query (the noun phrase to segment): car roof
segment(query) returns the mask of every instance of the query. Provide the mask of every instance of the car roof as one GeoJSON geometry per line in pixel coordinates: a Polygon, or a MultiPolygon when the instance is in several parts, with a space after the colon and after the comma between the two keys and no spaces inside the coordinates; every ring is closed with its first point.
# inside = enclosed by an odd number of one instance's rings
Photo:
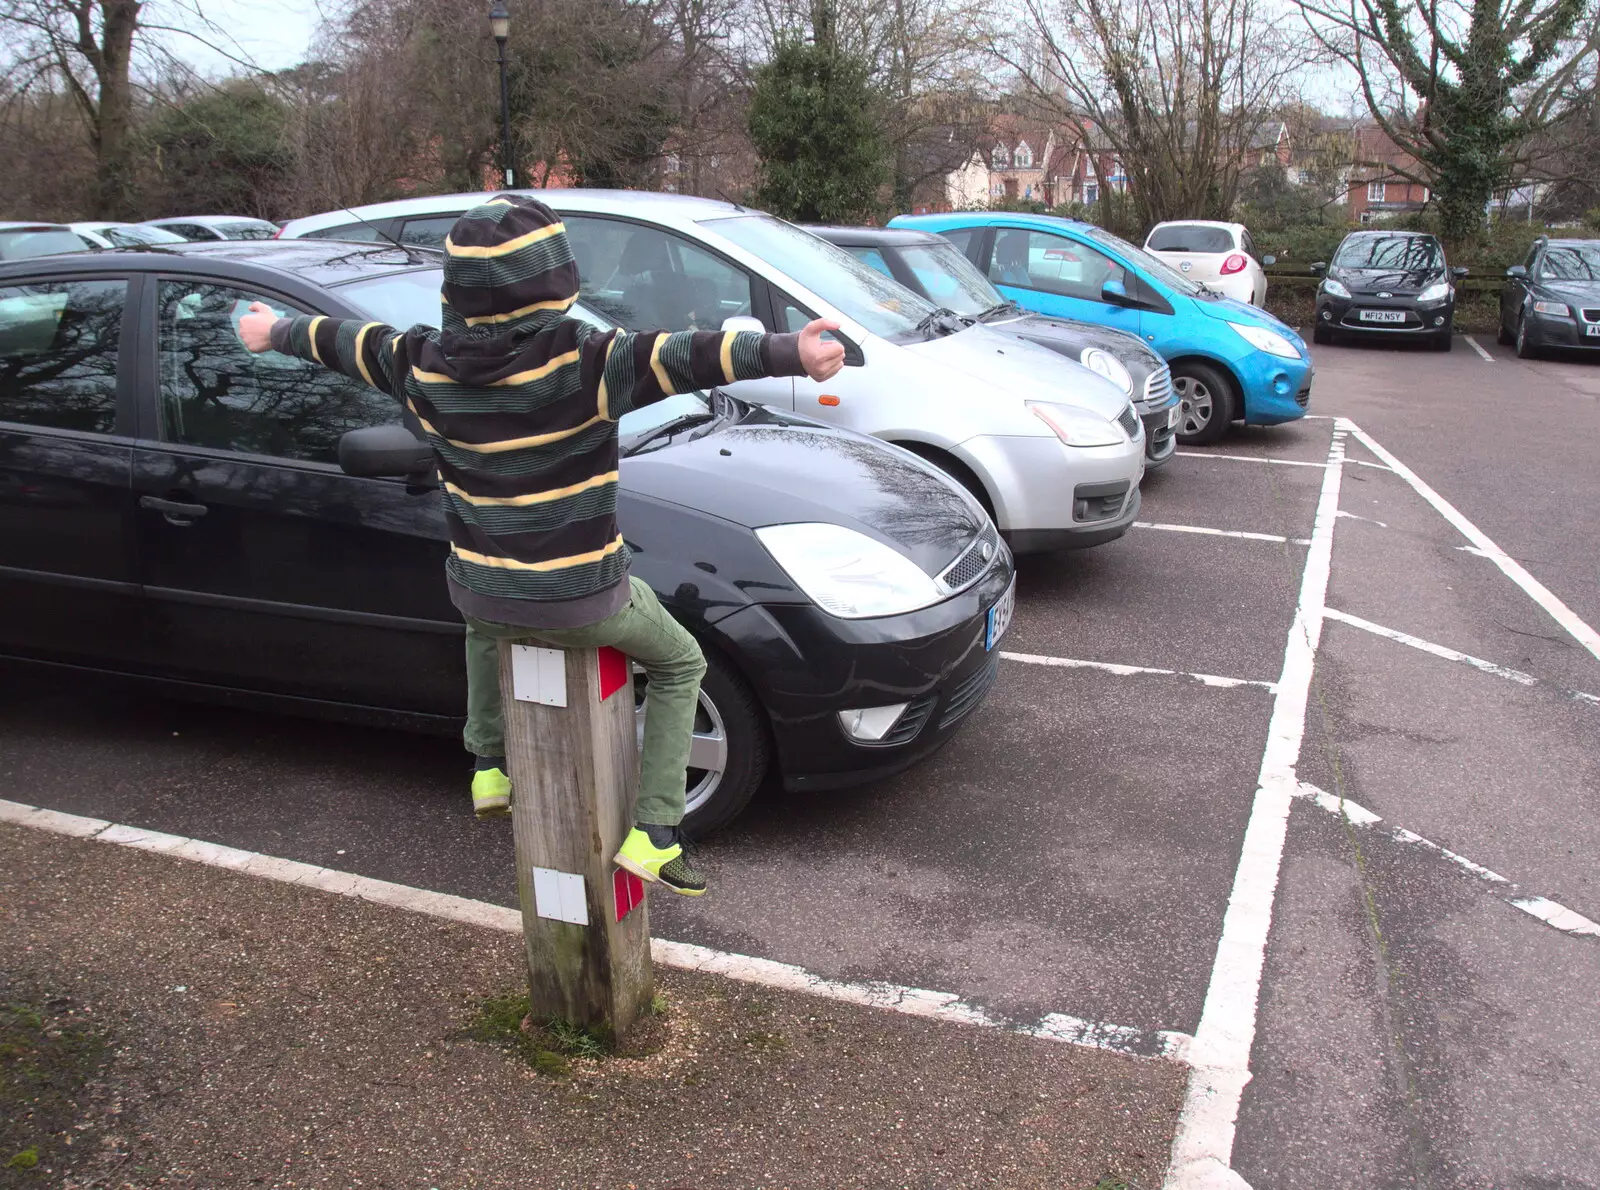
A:
{"type": "Polygon", "coordinates": [[[226,266],[247,265],[295,276],[319,286],[333,286],[367,276],[441,266],[442,254],[423,249],[351,244],[328,240],[263,241],[216,241],[64,254],[5,263],[5,272],[30,271],[59,264],[64,271],[105,271],[108,267],[142,271],[173,271],[180,260],[223,264],[220,274],[243,272],[226,266]]]}
{"type": "Polygon", "coordinates": [[[1349,232],[1345,238],[1387,237],[1394,238],[1419,238],[1438,239],[1433,233],[1400,229],[1370,228],[1364,228],[1349,232]]]}
{"type": "Polygon", "coordinates": [[[35,231],[58,230],[72,230],[69,225],[49,222],[19,221],[0,221],[0,231],[35,231]]]}
{"type": "Polygon", "coordinates": [[[1155,225],[1156,228],[1174,226],[1188,226],[1209,227],[1230,230],[1243,230],[1244,225],[1237,223],[1199,219],[1178,219],[1165,221],[1155,225]]]}
{"type": "Polygon", "coordinates": [[[1083,220],[1071,219],[1059,216],[1026,212],[994,211],[964,211],[920,215],[898,216],[891,223],[904,228],[962,226],[993,226],[1004,222],[1038,227],[1042,229],[1068,229],[1082,234],[1096,226],[1083,220]]]}
{"type": "Polygon", "coordinates": [[[1559,238],[1543,237],[1545,243],[1549,246],[1564,246],[1568,247],[1583,246],[1600,246],[1600,239],[1589,237],[1563,237],[1559,238]]]}
{"type": "Polygon", "coordinates": [[[850,227],[827,225],[801,224],[805,229],[837,245],[868,246],[904,246],[945,242],[942,238],[930,232],[905,228],[850,227]]]}
{"type": "Polygon", "coordinates": [[[720,200],[649,191],[591,189],[511,189],[426,196],[343,208],[293,220],[284,228],[286,236],[297,237],[311,231],[365,221],[426,215],[460,213],[501,193],[536,198],[549,205],[598,213],[629,213],[647,209],[657,215],[668,215],[691,220],[722,214],[748,213],[750,208],[720,200]]]}
{"type": "Polygon", "coordinates": [[[207,226],[218,226],[229,223],[270,223],[270,221],[253,216],[243,215],[197,215],[193,216],[177,216],[154,218],[142,222],[157,225],[172,223],[189,223],[207,226]]]}

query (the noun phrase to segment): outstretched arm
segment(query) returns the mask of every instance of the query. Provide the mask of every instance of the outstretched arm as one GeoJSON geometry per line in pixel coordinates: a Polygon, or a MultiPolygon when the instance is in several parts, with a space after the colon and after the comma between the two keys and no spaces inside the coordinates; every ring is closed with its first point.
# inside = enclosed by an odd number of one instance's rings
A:
{"type": "Polygon", "coordinates": [[[255,302],[241,319],[238,330],[245,347],[253,352],[277,351],[318,363],[395,396],[405,371],[398,357],[404,334],[385,324],[351,319],[344,320],[318,316],[278,317],[265,303],[255,302]]]}
{"type": "Polygon", "coordinates": [[[615,421],[631,410],[654,403],[670,395],[737,381],[767,377],[808,375],[819,382],[833,377],[844,364],[844,347],[837,342],[821,339],[824,332],[839,329],[835,323],[815,319],[797,334],[764,334],[753,332],[688,332],[668,333],[596,332],[582,346],[581,372],[586,390],[595,397],[601,417],[615,421]]]}

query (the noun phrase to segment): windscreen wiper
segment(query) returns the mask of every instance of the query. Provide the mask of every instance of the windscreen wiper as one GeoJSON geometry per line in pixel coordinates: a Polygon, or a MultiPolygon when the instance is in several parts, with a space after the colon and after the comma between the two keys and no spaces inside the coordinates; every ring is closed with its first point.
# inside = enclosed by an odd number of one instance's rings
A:
{"type": "Polygon", "coordinates": [[[679,416],[647,432],[637,439],[630,441],[622,453],[626,456],[631,456],[641,452],[647,445],[692,427],[718,419],[718,414],[706,410],[679,416]]]}
{"type": "Polygon", "coordinates": [[[932,311],[919,322],[915,328],[919,333],[946,335],[965,328],[968,324],[955,312],[945,307],[938,307],[932,311]]]}
{"type": "Polygon", "coordinates": [[[997,318],[1021,312],[1021,307],[1015,302],[1008,299],[987,309],[978,315],[978,321],[985,322],[997,318]]]}

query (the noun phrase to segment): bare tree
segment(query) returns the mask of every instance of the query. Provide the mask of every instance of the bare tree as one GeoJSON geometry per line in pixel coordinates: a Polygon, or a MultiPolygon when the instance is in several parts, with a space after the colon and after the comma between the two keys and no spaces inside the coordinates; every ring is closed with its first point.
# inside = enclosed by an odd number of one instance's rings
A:
{"type": "Polygon", "coordinates": [[[1101,147],[1122,161],[1136,218],[1144,224],[1172,218],[1227,217],[1261,130],[1296,96],[1298,84],[1313,59],[1303,39],[1292,36],[1267,0],[1023,0],[1023,21],[995,46],[997,54],[1016,71],[1027,103],[1039,115],[1068,126],[1082,143],[1101,147]]]}

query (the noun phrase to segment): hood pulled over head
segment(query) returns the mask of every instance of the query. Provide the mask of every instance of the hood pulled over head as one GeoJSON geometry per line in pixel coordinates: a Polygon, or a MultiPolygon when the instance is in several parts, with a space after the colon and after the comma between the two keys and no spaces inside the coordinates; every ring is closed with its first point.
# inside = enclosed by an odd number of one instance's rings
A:
{"type": "Polygon", "coordinates": [[[478,338],[535,331],[564,316],[578,297],[579,274],[562,221],[549,207],[534,199],[501,193],[462,214],[446,238],[441,320],[445,333],[478,338]]]}

